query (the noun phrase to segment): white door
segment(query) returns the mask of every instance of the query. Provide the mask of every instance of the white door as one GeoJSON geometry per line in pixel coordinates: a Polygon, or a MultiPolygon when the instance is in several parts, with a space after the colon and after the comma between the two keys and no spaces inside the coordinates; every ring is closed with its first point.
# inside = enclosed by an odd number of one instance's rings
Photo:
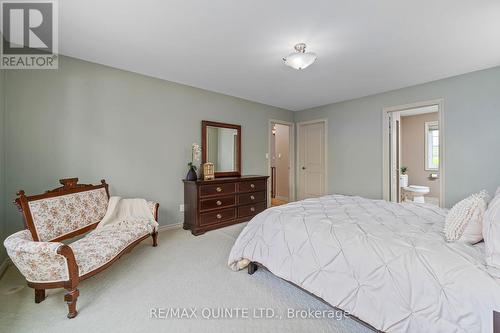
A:
{"type": "Polygon", "coordinates": [[[389,142],[390,146],[390,189],[391,187],[390,196],[390,201],[395,202],[400,202],[401,195],[400,192],[400,129],[400,123],[401,119],[400,112],[391,112],[389,115],[389,132],[390,138],[389,142]]]}
{"type": "Polygon", "coordinates": [[[298,132],[299,140],[299,186],[298,193],[299,199],[303,199],[313,197],[318,197],[325,194],[326,159],[325,154],[325,121],[319,121],[319,122],[299,124],[298,132]]]}

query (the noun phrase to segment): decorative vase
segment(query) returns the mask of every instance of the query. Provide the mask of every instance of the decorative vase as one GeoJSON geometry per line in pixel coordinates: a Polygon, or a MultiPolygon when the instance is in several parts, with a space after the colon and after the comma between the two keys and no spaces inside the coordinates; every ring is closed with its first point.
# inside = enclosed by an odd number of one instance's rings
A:
{"type": "Polygon", "coordinates": [[[408,175],[406,174],[401,174],[400,177],[400,186],[401,188],[408,187],[408,175]]]}
{"type": "Polygon", "coordinates": [[[197,180],[197,174],[194,168],[192,167],[191,166],[187,174],[186,179],[186,180],[190,181],[197,180]]]}

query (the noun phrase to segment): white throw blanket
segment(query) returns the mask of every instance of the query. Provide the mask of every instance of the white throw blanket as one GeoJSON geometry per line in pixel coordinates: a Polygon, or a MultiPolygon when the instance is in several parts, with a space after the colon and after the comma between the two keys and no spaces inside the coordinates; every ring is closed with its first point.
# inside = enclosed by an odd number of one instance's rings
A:
{"type": "Polygon", "coordinates": [[[157,230],[158,224],[155,220],[153,214],[149,208],[145,199],[124,199],[120,197],[114,196],[109,199],[109,201],[106,214],[98,225],[95,230],[100,230],[104,228],[112,228],[117,224],[123,221],[135,221],[138,223],[150,224],[154,230],[157,230]]]}

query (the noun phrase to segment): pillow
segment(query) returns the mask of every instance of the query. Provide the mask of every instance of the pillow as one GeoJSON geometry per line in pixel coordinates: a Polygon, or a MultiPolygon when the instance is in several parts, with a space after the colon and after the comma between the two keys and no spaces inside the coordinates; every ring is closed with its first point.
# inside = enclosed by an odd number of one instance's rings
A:
{"type": "Polygon", "coordinates": [[[497,190],[497,194],[494,198],[490,203],[486,212],[484,216],[484,222],[483,235],[485,243],[486,263],[490,266],[500,268],[500,191],[497,190]]]}
{"type": "Polygon", "coordinates": [[[445,237],[447,241],[455,241],[460,240],[471,244],[475,244],[483,239],[483,217],[488,205],[489,197],[488,193],[485,191],[481,191],[462,200],[452,207],[446,217],[444,229],[445,237]]]}

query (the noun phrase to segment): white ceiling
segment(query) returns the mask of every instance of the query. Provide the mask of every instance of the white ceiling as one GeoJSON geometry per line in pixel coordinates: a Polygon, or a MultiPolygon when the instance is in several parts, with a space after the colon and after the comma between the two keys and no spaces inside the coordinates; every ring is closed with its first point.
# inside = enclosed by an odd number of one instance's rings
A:
{"type": "Polygon", "coordinates": [[[490,67],[500,65],[500,0],[423,0],[413,1],[391,0],[333,0],[317,1],[276,0],[272,1],[204,0],[61,0],[60,5],[60,53],[74,57],[159,78],[293,110],[299,110],[400,88],[490,67]],[[281,58],[292,52],[294,43],[306,42],[309,50],[318,54],[317,62],[304,71],[296,71],[283,65],[281,58]]]}

